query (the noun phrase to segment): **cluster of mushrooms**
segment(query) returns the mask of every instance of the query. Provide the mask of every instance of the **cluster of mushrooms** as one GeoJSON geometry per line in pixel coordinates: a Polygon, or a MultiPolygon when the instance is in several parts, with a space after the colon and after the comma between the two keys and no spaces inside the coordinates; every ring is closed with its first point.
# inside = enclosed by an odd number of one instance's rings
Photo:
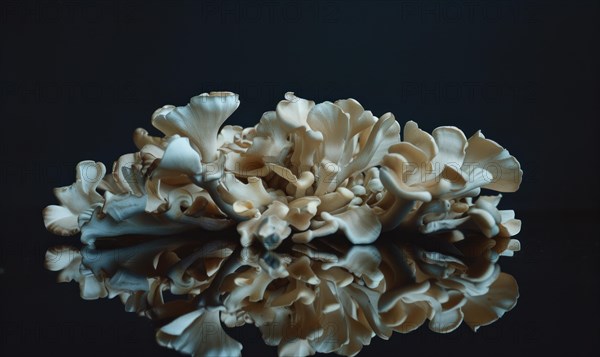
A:
{"type": "Polygon", "coordinates": [[[250,323],[257,325],[268,345],[277,345],[281,356],[334,352],[345,355],[355,355],[376,335],[387,340],[393,331],[410,332],[428,320],[431,331],[450,332],[464,321],[474,329],[492,322],[514,306],[519,293],[513,277],[500,271],[497,257],[520,250],[520,242],[512,238],[522,226],[512,210],[497,209],[501,196],[480,196],[481,189],[513,193],[520,185],[522,174],[519,163],[507,150],[478,132],[467,139],[460,129],[450,126],[437,127],[430,135],[409,120],[403,130],[390,112],[377,117],[353,99],[316,104],[288,92],[274,111],[265,112],[257,125],[247,128],[222,124],[240,106],[237,93],[213,92],[194,96],[186,107],[163,106],[154,112],[151,123],[166,136],[156,138],[141,128],[134,131],[134,141],[139,151],[119,157],[109,175],[102,163],[87,160],[77,164],[75,184],[54,190],[60,204],[43,209],[44,224],[53,233],[65,236],[81,233],[82,249],[62,246],[47,251],[47,268],[60,272],[59,281],[79,281],[83,299],[120,296],[127,309],[159,321],[158,343],[192,355],[240,355],[242,346],[223,331],[222,324],[232,327],[250,323]],[[108,252],[129,249],[137,255],[134,261],[117,261],[108,252]],[[211,232],[224,230],[236,239],[211,238],[211,232]],[[164,291],[180,296],[181,300],[164,302],[164,291]],[[94,252],[96,259],[85,259],[88,252],[94,252]]]}
{"type": "Polygon", "coordinates": [[[106,175],[106,167],[100,162],[84,161],[78,164],[76,182],[71,186],[54,189],[60,204],[48,206],[43,213],[45,226],[56,235],[73,235],[81,232],[82,243],[91,244],[99,237],[109,237],[127,234],[169,234],[195,228],[216,231],[236,224],[242,246],[250,246],[256,239],[269,250],[277,248],[286,238],[301,244],[342,231],[353,244],[370,244],[383,232],[398,227],[428,233],[465,226],[479,230],[489,237],[515,235],[521,228],[512,211],[496,209],[500,196],[476,198],[482,188],[503,192],[512,192],[518,189],[522,174],[518,161],[505,149],[479,132],[467,139],[461,130],[455,127],[438,127],[430,134],[422,130],[412,120],[406,123],[401,141],[400,126],[390,112],[378,118],[352,99],[316,104],[288,93],[274,111],[266,112],[255,127],[221,126],[239,105],[238,95],[230,92],[212,92],[195,96],[185,107],[163,106],[152,114],[152,124],[166,135],[155,138],[142,129],[135,130],[134,141],[140,151],[121,156],[114,164],[112,174],[106,175]]]}

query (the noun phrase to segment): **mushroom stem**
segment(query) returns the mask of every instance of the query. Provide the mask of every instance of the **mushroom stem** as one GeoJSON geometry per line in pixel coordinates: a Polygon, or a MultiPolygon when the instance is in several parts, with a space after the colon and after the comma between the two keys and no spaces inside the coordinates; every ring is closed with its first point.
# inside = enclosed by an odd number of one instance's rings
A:
{"type": "Polygon", "coordinates": [[[224,262],[207,288],[199,294],[198,302],[198,306],[211,310],[216,309],[222,309],[224,308],[221,296],[221,287],[226,277],[236,271],[243,263],[241,256],[242,247],[238,245],[232,253],[224,262]]]}
{"type": "Polygon", "coordinates": [[[212,180],[199,183],[199,186],[206,190],[219,209],[225,213],[229,218],[233,219],[238,222],[245,221],[249,219],[249,217],[245,217],[235,212],[232,206],[224,201],[221,196],[218,192],[219,180],[212,180]]]}
{"type": "Polygon", "coordinates": [[[340,169],[338,165],[332,162],[328,161],[321,162],[316,188],[314,194],[316,196],[321,196],[327,193],[332,191],[332,188],[334,188],[343,181],[338,180],[339,169],[340,169]]]}
{"type": "Polygon", "coordinates": [[[391,230],[397,227],[411,210],[414,206],[415,202],[414,200],[409,200],[397,197],[396,200],[391,207],[378,217],[382,225],[382,230],[387,231],[391,230]]]}

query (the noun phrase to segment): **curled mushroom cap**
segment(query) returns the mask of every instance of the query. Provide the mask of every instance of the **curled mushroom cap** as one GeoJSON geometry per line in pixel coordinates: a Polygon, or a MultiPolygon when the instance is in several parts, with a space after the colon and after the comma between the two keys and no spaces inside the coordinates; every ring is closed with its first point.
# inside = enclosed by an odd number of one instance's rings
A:
{"type": "Polygon", "coordinates": [[[209,162],[216,160],[217,152],[217,137],[220,127],[225,121],[239,106],[239,96],[231,92],[212,92],[208,93],[203,93],[190,99],[190,103],[184,107],[165,106],[156,110],[152,117],[152,124],[158,129],[168,136],[176,134],[182,136],[189,137],[190,141],[198,148],[204,161],[209,162]]]}
{"type": "Polygon", "coordinates": [[[62,205],[51,205],[45,208],[43,212],[44,223],[47,229],[58,235],[74,235],[80,231],[79,219],[88,215],[95,207],[102,206],[104,199],[96,190],[106,172],[105,166],[101,163],[96,163],[92,161],[82,161],[77,165],[76,172],[76,181],[71,186],[58,188],[54,189],[54,194],[62,205]]]}

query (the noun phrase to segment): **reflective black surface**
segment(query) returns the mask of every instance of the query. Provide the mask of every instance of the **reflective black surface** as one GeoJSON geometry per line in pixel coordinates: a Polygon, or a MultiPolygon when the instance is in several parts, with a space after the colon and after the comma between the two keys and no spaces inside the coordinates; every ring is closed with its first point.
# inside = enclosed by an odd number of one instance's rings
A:
{"type": "MultiPolygon", "coordinates": [[[[0,141],[3,197],[2,204],[0,342],[2,355],[118,355],[175,356],[179,353],[156,346],[152,322],[124,311],[120,300],[83,301],[76,284],[55,284],[56,273],[43,269],[45,250],[58,244],[72,245],[78,237],[60,238],[45,232],[40,214],[44,206],[54,201],[50,188],[71,184],[75,163],[90,158],[109,164],[121,153],[134,149],[130,135],[137,126],[149,129],[152,110],[165,104],[184,104],[192,94],[215,89],[238,91],[242,104],[230,123],[247,125],[254,122],[289,90],[319,101],[353,97],[375,113],[393,112],[400,123],[413,118],[427,131],[441,124],[453,124],[470,133],[478,129],[505,145],[521,162],[525,175],[520,191],[503,197],[502,209],[515,209],[524,226],[518,237],[524,250],[501,262],[502,270],[516,277],[521,295],[516,307],[497,322],[473,334],[464,324],[452,333],[441,335],[422,328],[405,335],[395,334],[388,342],[375,338],[360,355],[387,355],[398,352],[431,355],[565,354],[574,350],[585,356],[598,351],[598,244],[596,223],[598,215],[596,120],[598,116],[598,2],[590,1],[411,2],[302,2],[285,11],[283,2],[260,2],[246,9],[234,2],[177,2],[169,6],[156,2],[3,2],[0,25],[0,61],[3,137],[0,141]]],[[[275,347],[266,347],[256,327],[248,326],[231,331],[232,337],[244,342],[244,355],[276,355],[275,347]]]]}
{"type": "MultiPolygon", "coordinates": [[[[503,355],[518,350],[523,353],[533,353],[549,346],[564,353],[575,347],[585,350],[594,344],[595,327],[575,329],[571,326],[584,326],[598,314],[597,300],[598,290],[596,277],[598,257],[597,246],[590,231],[594,217],[585,214],[574,216],[565,214],[562,219],[549,224],[547,217],[534,214],[522,214],[523,230],[519,236],[524,249],[513,257],[500,257],[501,271],[514,275],[518,283],[520,296],[517,305],[492,325],[482,327],[475,333],[464,324],[449,334],[440,334],[429,331],[427,323],[415,331],[405,334],[396,333],[387,341],[374,336],[370,345],[363,348],[361,355],[388,353],[400,348],[418,353],[426,346],[425,356],[443,353],[466,355],[478,355],[482,350],[495,346],[489,355],[503,355]]],[[[53,354],[80,355],[83,350],[90,355],[143,353],[157,356],[178,354],[158,346],[154,339],[156,324],[147,319],[125,311],[119,298],[82,301],[77,283],[56,284],[56,273],[44,269],[42,264],[45,250],[57,244],[57,237],[44,240],[25,244],[17,241],[5,243],[11,253],[5,261],[10,269],[3,273],[3,344],[5,348],[20,349],[30,355],[43,350],[53,354]],[[16,275],[12,269],[19,269],[16,275]]],[[[250,324],[242,327],[227,330],[227,334],[244,344],[243,355],[276,355],[278,349],[266,346],[258,329],[250,324]]],[[[108,255],[125,262],[132,258],[129,253],[108,255]]],[[[24,237],[15,231],[11,237],[24,237]]],[[[58,242],[67,243],[68,239],[58,238],[58,242]]]]}
{"type": "Polygon", "coordinates": [[[310,355],[316,352],[356,355],[376,337],[387,340],[395,333],[407,334],[423,326],[436,333],[451,333],[464,322],[474,331],[494,323],[515,307],[519,295],[517,281],[509,274],[501,272],[500,253],[506,253],[505,238],[487,238],[481,233],[455,231],[427,235],[393,232],[382,234],[374,245],[353,245],[341,234],[315,240],[307,244],[295,244],[288,240],[276,250],[267,251],[259,245],[244,247],[239,244],[237,232],[233,229],[215,234],[199,231],[171,236],[125,236],[97,240],[95,246],[54,246],[47,251],[45,262],[46,268],[58,272],[58,282],[73,282],[79,285],[81,297],[86,300],[117,298],[124,304],[125,310],[151,319],[157,329],[156,339],[159,344],[188,354],[234,356],[243,352],[244,337],[239,342],[224,330],[226,326],[234,330],[240,326],[256,325],[266,345],[276,346],[279,355],[310,355]]]}

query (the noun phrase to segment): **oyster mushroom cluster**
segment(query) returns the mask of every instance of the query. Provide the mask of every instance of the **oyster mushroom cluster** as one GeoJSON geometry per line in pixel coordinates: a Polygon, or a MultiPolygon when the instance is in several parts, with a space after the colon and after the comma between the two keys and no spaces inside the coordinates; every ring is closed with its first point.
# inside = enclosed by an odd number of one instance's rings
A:
{"type": "Polygon", "coordinates": [[[520,230],[520,221],[514,218],[514,212],[496,208],[501,196],[479,196],[482,188],[504,193],[518,190],[522,174],[519,163],[508,151],[479,132],[467,138],[460,129],[450,126],[438,127],[430,134],[420,129],[415,122],[408,121],[402,129],[392,113],[386,113],[378,117],[351,98],[317,104],[288,92],[273,111],[265,112],[256,126],[245,128],[223,124],[239,105],[238,95],[230,92],[210,92],[193,97],[185,107],[167,105],[156,110],[152,116],[152,125],[163,133],[163,137],[152,137],[145,129],[136,129],[133,139],[139,151],[126,154],[117,159],[109,175],[101,162],[81,161],[76,168],[76,182],[70,186],[54,189],[60,204],[48,206],[43,213],[45,226],[57,235],[74,235],[80,233],[83,244],[92,244],[99,238],[131,234],[154,235],[172,234],[196,228],[213,231],[236,225],[242,247],[250,247],[256,240],[268,250],[274,250],[288,238],[295,243],[307,243],[340,231],[354,244],[371,244],[383,233],[401,226],[404,230],[430,234],[458,229],[480,233],[513,248],[519,244],[510,238],[520,230]]]}
{"type": "Polygon", "coordinates": [[[484,234],[470,231],[450,230],[425,237],[420,233],[412,233],[397,239],[390,234],[372,245],[353,245],[339,236],[303,244],[284,244],[275,252],[258,245],[243,248],[237,239],[220,239],[200,240],[190,233],[167,237],[142,239],[127,237],[118,240],[98,241],[95,246],[87,245],[81,249],[65,246],[51,248],[46,255],[46,268],[59,272],[58,281],[77,281],[83,299],[120,298],[126,310],[150,318],[156,325],[156,340],[161,345],[194,356],[240,356],[243,346],[226,332],[224,327],[233,328],[252,323],[259,329],[266,344],[277,347],[279,356],[302,356],[329,352],[350,356],[355,355],[376,336],[387,340],[394,332],[408,333],[425,324],[432,332],[449,333],[464,322],[473,330],[494,322],[515,306],[519,295],[516,280],[510,275],[499,271],[498,257],[516,248],[498,238],[488,238],[484,234]]]}

